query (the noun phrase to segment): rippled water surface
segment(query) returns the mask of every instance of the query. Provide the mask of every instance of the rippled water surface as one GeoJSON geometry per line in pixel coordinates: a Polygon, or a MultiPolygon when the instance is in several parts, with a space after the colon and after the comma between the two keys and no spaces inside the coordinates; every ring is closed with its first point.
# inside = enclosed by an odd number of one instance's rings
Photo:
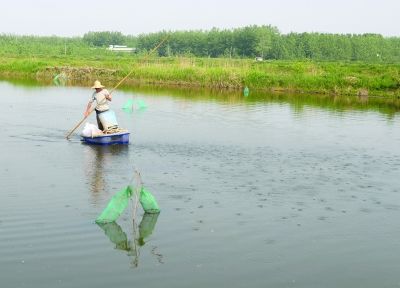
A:
{"type": "MultiPolygon", "coordinates": [[[[91,91],[87,88],[22,86],[0,81],[2,130],[0,160],[0,287],[341,287],[396,287],[400,285],[399,265],[400,243],[400,120],[397,108],[390,105],[357,99],[320,99],[309,101],[307,97],[254,96],[242,100],[241,94],[192,91],[126,90],[115,93],[112,106],[117,113],[119,124],[131,131],[131,144],[127,146],[99,147],[83,145],[76,133],[69,142],[64,139],[65,134],[80,120],[91,91]],[[99,226],[93,222],[114,194],[129,183],[134,167],[141,172],[145,185],[156,197],[162,211],[158,217],[139,214],[139,227],[134,231],[132,223],[132,208],[128,209],[115,225],[99,226]],[[145,101],[147,108],[134,107],[132,114],[120,109],[131,98],[145,101]]],[[[89,121],[96,123],[93,114],[89,121]]]]}

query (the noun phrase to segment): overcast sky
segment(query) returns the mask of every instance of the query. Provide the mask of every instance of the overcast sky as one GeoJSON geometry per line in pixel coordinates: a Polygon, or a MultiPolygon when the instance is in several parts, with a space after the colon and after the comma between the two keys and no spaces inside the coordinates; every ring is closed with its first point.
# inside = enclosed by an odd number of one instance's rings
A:
{"type": "Polygon", "coordinates": [[[378,33],[387,36],[400,36],[400,0],[241,0],[147,0],[141,1],[129,0],[2,0],[0,22],[0,33],[41,35],[80,36],[89,31],[119,31],[125,34],[137,35],[141,33],[156,32],[162,30],[185,30],[200,29],[207,30],[213,27],[222,28],[232,28],[255,24],[276,26],[282,33],[297,32],[359,33],[378,33]]]}

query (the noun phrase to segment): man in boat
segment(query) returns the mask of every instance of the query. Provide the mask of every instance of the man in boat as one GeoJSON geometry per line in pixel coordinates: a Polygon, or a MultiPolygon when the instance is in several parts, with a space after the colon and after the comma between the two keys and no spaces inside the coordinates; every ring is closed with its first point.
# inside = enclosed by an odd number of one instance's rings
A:
{"type": "Polygon", "coordinates": [[[94,101],[96,101],[96,105],[95,107],[97,124],[99,129],[103,131],[112,128],[118,128],[117,122],[115,118],[115,114],[110,109],[108,103],[110,101],[112,101],[112,97],[108,90],[102,85],[100,81],[96,80],[93,85],[92,89],[96,89],[95,90],[88,102],[84,115],[86,118],[90,114],[91,108],[94,101]],[[102,123],[107,122],[106,128],[102,123]]]}

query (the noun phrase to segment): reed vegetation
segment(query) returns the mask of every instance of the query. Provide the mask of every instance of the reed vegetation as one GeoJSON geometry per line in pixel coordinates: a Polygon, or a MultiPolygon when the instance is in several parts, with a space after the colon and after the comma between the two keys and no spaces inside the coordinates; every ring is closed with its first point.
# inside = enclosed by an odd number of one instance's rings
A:
{"type": "Polygon", "coordinates": [[[365,61],[347,61],[337,60],[333,61],[310,59],[270,60],[257,61],[252,58],[240,58],[222,57],[218,58],[204,57],[197,57],[192,54],[183,54],[161,57],[157,55],[143,60],[147,50],[142,50],[135,53],[116,53],[101,47],[90,45],[79,37],[74,38],[1,35],[0,40],[0,77],[7,78],[24,77],[42,79],[50,79],[60,73],[64,73],[70,81],[91,80],[98,78],[103,81],[110,82],[117,80],[134,70],[127,82],[146,83],[165,85],[229,88],[241,89],[246,86],[252,89],[278,91],[352,95],[362,94],[391,96],[398,97],[400,93],[400,66],[399,62],[365,61]]]}

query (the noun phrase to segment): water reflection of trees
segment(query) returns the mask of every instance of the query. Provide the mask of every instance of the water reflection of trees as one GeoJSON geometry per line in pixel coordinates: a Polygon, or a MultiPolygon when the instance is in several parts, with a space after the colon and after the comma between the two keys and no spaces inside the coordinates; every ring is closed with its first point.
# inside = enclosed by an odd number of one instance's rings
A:
{"type": "MultiPolygon", "coordinates": [[[[115,243],[115,249],[123,251],[126,251],[128,256],[132,258],[131,264],[133,268],[139,267],[140,248],[146,244],[154,230],[159,214],[153,214],[145,213],[138,227],[135,221],[133,221],[132,234],[132,239],[128,241],[128,236],[123,230],[116,222],[106,223],[96,223],[105,233],[105,234],[114,245],[115,243]]],[[[160,264],[163,264],[163,255],[157,252],[157,246],[151,246],[151,254],[155,256],[157,260],[160,264]]]]}
{"type": "Polygon", "coordinates": [[[184,100],[197,101],[211,100],[223,104],[232,104],[255,105],[265,103],[270,103],[287,104],[291,105],[296,113],[301,113],[308,106],[343,112],[354,110],[377,111],[386,115],[391,118],[400,111],[400,99],[395,97],[371,96],[367,97],[339,95],[324,95],[303,93],[299,94],[294,93],[270,92],[251,90],[249,97],[244,97],[242,91],[238,90],[220,89],[190,88],[172,88],[156,86],[141,86],[137,87],[124,87],[123,90],[155,96],[164,96],[166,95],[184,100]]]}
{"type": "MultiPolygon", "coordinates": [[[[353,110],[360,110],[377,111],[386,115],[391,119],[396,113],[400,112],[400,98],[391,96],[386,97],[380,96],[371,96],[367,97],[336,95],[322,95],[306,93],[297,94],[295,93],[269,92],[264,91],[250,90],[250,97],[244,97],[241,90],[233,89],[210,89],[202,87],[171,87],[152,85],[137,85],[135,86],[128,86],[120,87],[120,89],[129,92],[141,93],[146,95],[157,96],[169,96],[183,100],[196,101],[212,100],[224,104],[242,104],[247,105],[267,103],[274,103],[287,104],[291,105],[296,113],[302,113],[306,106],[316,107],[343,112],[353,110]]],[[[50,79],[49,83],[43,82],[38,83],[36,79],[17,79],[15,80],[6,80],[17,85],[22,85],[33,88],[52,84],[50,79]]],[[[90,86],[91,82],[85,81],[76,81],[70,84],[86,87],[90,86]]]]}

